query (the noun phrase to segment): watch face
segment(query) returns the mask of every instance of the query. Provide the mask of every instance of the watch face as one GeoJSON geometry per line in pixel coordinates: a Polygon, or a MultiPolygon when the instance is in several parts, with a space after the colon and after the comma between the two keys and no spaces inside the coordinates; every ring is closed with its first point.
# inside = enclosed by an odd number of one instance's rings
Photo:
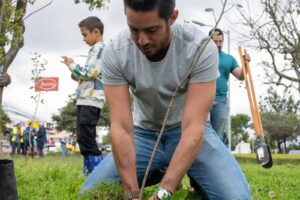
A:
{"type": "Polygon", "coordinates": [[[163,199],[170,197],[169,196],[169,192],[165,189],[159,188],[157,192],[157,197],[162,200],[163,199]]]}

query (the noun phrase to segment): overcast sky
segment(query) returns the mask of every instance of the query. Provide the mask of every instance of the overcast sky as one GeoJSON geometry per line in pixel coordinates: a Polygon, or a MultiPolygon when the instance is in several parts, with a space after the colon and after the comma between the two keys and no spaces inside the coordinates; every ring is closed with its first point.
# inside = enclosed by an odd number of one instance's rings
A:
{"type": "MultiPolygon", "coordinates": [[[[68,96],[74,93],[77,85],[77,83],[71,80],[69,71],[66,66],[60,63],[62,55],[73,57],[77,63],[83,64],[85,59],[77,56],[82,55],[87,55],[89,48],[83,41],[77,23],[88,16],[98,16],[103,21],[105,26],[104,33],[104,41],[107,41],[120,31],[126,27],[126,19],[123,10],[123,0],[113,0],[108,4],[108,8],[104,10],[99,10],[89,11],[88,6],[81,4],[74,5],[73,0],[55,0],[52,4],[44,10],[33,15],[26,20],[25,43],[8,71],[12,78],[12,83],[4,90],[4,104],[14,109],[27,115],[33,115],[35,107],[34,101],[29,97],[35,94],[30,88],[33,84],[30,79],[31,75],[32,65],[30,52],[37,52],[43,56],[48,62],[46,70],[42,75],[46,77],[52,76],[59,77],[59,92],[49,92],[44,95],[45,104],[39,106],[37,115],[38,119],[45,121],[51,121],[52,114],[58,113],[58,109],[64,106],[68,100],[68,96]]],[[[209,25],[214,25],[213,15],[204,11],[204,9],[210,7],[215,9],[216,13],[220,12],[221,5],[219,0],[202,1],[198,0],[177,0],[177,7],[179,11],[179,17],[178,21],[185,21],[197,20],[209,25]]],[[[245,88],[237,81],[232,76],[231,81],[231,114],[243,113],[250,114],[249,105],[245,88]]],[[[231,53],[237,60],[240,64],[240,59],[236,50],[239,42],[233,32],[231,32],[231,53]]],[[[228,19],[236,18],[233,12],[227,12],[219,27],[227,31],[228,27],[228,19]]],[[[28,14],[49,2],[46,0],[38,0],[34,6],[28,6],[28,14]]],[[[260,82],[256,80],[255,84],[256,88],[261,88],[257,92],[257,96],[265,92],[260,82]]],[[[255,80],[258,73],[255,67],[251,67],[255,80]]],[[[210,28],[206,27],[201,27],[207,34],[210,28]]],[[[227,41],[225,40],[224,47],[224,51],[227,52],[227,41]]],[[[234,3],[240,3],[240,0],[235,0],[234,3]]],[[[254,65],[258,61],[252,59],[254,65]]]]}

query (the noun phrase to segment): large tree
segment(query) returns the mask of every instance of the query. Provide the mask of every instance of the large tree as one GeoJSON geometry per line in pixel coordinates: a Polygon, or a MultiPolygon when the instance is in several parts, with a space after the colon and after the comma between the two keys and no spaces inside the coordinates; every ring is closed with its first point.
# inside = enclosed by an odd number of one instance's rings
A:
{"type": "Polygon", "coordinates": [[[231,121],[232,139],[232,147],[234,147],[241,141],[247,142],[249,138],[249,134],[246,129],[252,126],[249,124],[250,120],[250,116],[243,114],[236,114],[238,115],[231,116],[231,121]]]}
{"type": "MultiPolygon", "coordinates": [[[[59,113],[52,116],[52,120],[56,123],[56,129],[60,131],[65,130],[74,134],[76,133],[76,115],[77,117],[76,110],[76,101],[73,99],[71,99],[67,104],[67,105],[61,108],[59,113]]],[[[103,108],[102,110],[101,108],[101,115],[98,125],[103,126],[109,127],[110,125],[110,121],[108,109],[107,104],[105,104],[103,108]]]]}
{"type": "Polygon", "coordinates": [[[260,109],[262,113],[262,120],[263,128],[265,132],[269,139],[276,142],[279,152],[283,152],[281,146],[283,143],[286,151],[286,141],[293,141],[300,133],[300,101],[294,99],[292,93],[291,95],[288,91],[284,91],[281,95],[274,89],[271,86],[268,91],[266,96],[261,99],[263,99],[260,104],[260,109]]]}
{"type": "Polygon", "coordinates": [[[282,115],[291,114],[300,114],[300,100],[296,100],[292,94],[288,90],[282,91],[284,92],[280,95],[273,87],[269,87],[267,91],[267,95],[261,98],[260,104],[260,108],[262,112],[273,112],[278,113],[282,115]]]}
{"type": "MultiPolygon", "coordinates": [[[[49,0],[49,3],[33,12],[26,15],[26,9],[29,4],[34,4],[35,0],[1,0],[0,3],[0,105],[2,105],[3,91],[4,87],[10,84],[10,77],[7,73],[7,71],[13,61],[24,44],[24,33],[25,31],[24,20],[33,14],[42,9],[50,5],[53,0],[49,0]]],[[[88,4],[90,9],[105,7],[105,3],[110,0],[74,0],[75,3],[84,3],[88,4]]]]}
{"type": "MultiPolygon", "coordinates": [[[[240,33],[248,43],[250,45],[257,48],[262,54],[267,54],[263,58],[261,64],[264,68],[266,77],[266,83],[284,86],[286,88],[294,87],[300,93],[300,19],[300,0],[261,0],[260,6],[262,6],[262,13],[255,13],[258,9],[255,10],[249,6],[247,10],[238,6],[242,19],[242,23],[244,26],[243,32],[240,33]]],[[[256,2],[248,2],[249,5],[256,2]]]]}
{"type": "Polygon", "coordinates": [[[279,113],[271,112],[264,112],[266,113],[262,113],[262,118],[263,128],[265,132],[271,140],[276,141],[279,152],[280,153],[286,152],[287,147],[286,146],[286,142],[295,140],[297,136],[300,132],[300,120],[298,116],[294,114],[291,114],[283,115],[279,113]],[[281,145],[284,144],[284,149],[285,151],[282,150],[281,145]]]}

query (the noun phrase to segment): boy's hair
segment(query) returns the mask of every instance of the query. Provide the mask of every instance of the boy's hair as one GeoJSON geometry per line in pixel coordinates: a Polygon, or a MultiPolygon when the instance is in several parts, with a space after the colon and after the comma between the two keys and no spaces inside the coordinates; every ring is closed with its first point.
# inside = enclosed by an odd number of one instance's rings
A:
{"type": "Polygon", "coordinates": [[[217,28],[213,29],[212,28],[209,32],[209,36],[211,37],[212,36],[217,36],[224,35],[222,31],[223,30],[221,30],[217,28]]]}
{"type": "Polygon", "coordinates": [[[102,22],[99,18],[94,16],[91,16],[86,18],[80,22],[79,23],[78,25],[80,28],[85,27],[91,32],[96,28],[99,30],[101,35],[103,35],[104,30],[104,26],[102,22]]]}
{"type": "Polygon", "coordinates": [[[123,0],[124,2],[124,8],[128,7],[136,11],[151,11],[155,9],[156,8],[158,8],[158,11],[159,17],[167,21],[171,16],[175,8],[175,0],[123,0]]]}

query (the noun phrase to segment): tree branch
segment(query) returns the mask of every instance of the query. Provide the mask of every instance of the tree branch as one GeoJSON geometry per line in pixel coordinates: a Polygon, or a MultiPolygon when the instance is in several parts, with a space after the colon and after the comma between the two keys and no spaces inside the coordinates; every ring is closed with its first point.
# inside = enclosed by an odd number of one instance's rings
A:
{"type": "Polygon", "coordinates": [[[25,17],[24,17],[23,21],[24,21],[31,16],[36,13],[42,10],[51,5],[54,0],[51,0],[50,2],[38,9],[29,14],[25,17]]]}

